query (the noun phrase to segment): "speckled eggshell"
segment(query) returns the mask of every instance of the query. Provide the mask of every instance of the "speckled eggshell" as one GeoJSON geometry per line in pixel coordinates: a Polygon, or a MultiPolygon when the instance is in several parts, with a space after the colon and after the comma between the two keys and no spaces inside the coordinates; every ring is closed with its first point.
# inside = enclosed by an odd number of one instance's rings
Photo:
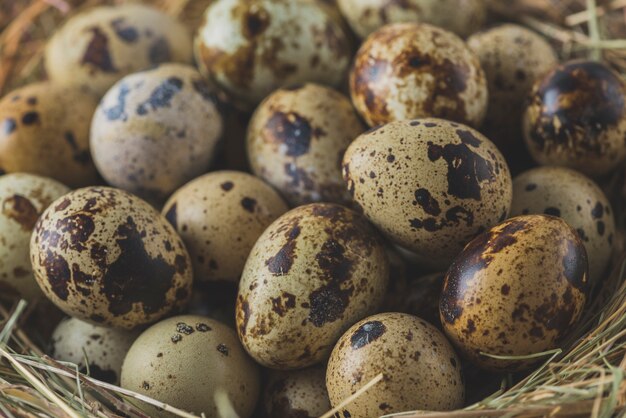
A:
{"type": "Polygon", "coordinates": [[[93,325],[75,318],[67,318],[58,325],[53,333],[50,344],[50,355],[56,360],[74,363],[79,366],[79,371],[101,381],[118,385],[123,361],[129,348],[139,333],[135,331],[128,331],[93,325]],[[88,365],[84,362],[88,359],[88,365]]]}
{"type": "Polygon", "coordinates": [[[99,171],[108,183],[148,199],[157,201],[165,198],[180,186],[207,171],[223,128],[222,118],[219,113],[214,98],[200,75],[194,68],[181,64],[164,64],[153,69],[127,76],[118,82],[103,98],[93,118],[90,141],[94,160],[99,171]]]}
{"type": "Polygon", "coordinates": [[[563,218],[566,222],[576,230],[587,251],[589,266],[590,279],[593,284],[600,281],[606,271],[611,258],[615,228],[615,223],[610,203],[604,193],[592,180],[573,170],[559,167],[540,167],[523,173],[514,179],[513,186],[513,201],[511,213],[513,216],[531,214],[546,214],[563,218]]]}
{"type": "MultiPolygon", "coordinates": [[[[236,413],[242,418],[251,417],[259,395],[259,375],[258,368],[241,347],[234,330],[219,322],[202,316],[187,315],[169,318],[158,323],[149,328],[140,335],[129,350],[122,368],[121,385],[125,388],[143,394],[199,416],[202,412],[208,418],[217,418],[222,416],[218,412],[215,402],[215,395],[227,396],[236,413]]],[[[154,410],[149,416],[166,417],[173,417],[174,415],[154,410]]]]}
{"type": "Polygon", "coordinates": [[[321,7],[312,1],[272,0],[222,0],[211,5],[205,12],[205,21],[195,38],[195,55],[201,71],[214,83],[226,91],[243,106],[251,107],[257,104],[270,93],[278,88],[304,82],[313,82],[336,86],[343,80],[351,58],[350,43],[341,25],[321,7]]]}
{"type": "Polygon", "coordinates": [[[393,0],[338,0],[338,5],[355,33],[363,38],[386,24],[407,22],[431,24],[465,37],[479,29],[485,21],[487,9],[484,0],[405,0],[401,1],[393,0]]]}
{"type": "Polygon", "coordinates": [[[52,203],[44,212],[36,224],[30,246],[31,261],[35,277],[47,297],[67,314],[97,324],[129,329],[153,322],[185,305],[190,296],[193,273],[188,253],[173,227],[148,204],[135,196],[121,190],[104,187],[90,187],[71,192],[52,203]]]}
{"type": "Polygon", "coordinates": [[[343,172],[348,188],[368,219],[393,241],[411,251],[424,263],[434,267],[447,268],[451,260],[462,250],[464,245],[479,233],[504,220],[509,212],[512,195],[512,180],[506,163],[494,144],[472,128],[440,119],[429,118],[390,123],[361,135],[348,148],[343,161],[343,172]]]}
{"type": "Polygon", "coordinates": [[[348,327],[356,321],[375,312],[383,301],[388,281],[389,266],[384,247],[376,232],[361,215],[341,206],[332,204],[309,204],[295,209],[278,218],[263,234],[256,243],[248,259],[241,279],[236,307],[236,317],[239,336],[245,348],[257,362],[267,367],[286,370],[305,367],[318,363],[327,358],[335,342],[348,327]]]}
{"type": "Polygon", "coordinates": [[[122,4],[122,5],[94,7],[70,18],[54,35],[49,41],[45,50],[45,69],[50,79],[56,83],[83,86],[100,96],[118,80],[128,74],[145,69],[164,62],[192,63],[192,38],[186,27],[168,15],[152,7],[139,4],[122,4]]]}
{"type": "Polygon", "coordinates": [[[346,203],[351,201],[341,176],[341,160],[346,149],[352,141],[366,129],[354,110],[348,98],[329,88],[313,84],[299,86],[278,90],[268,97],[257,109],[249,126],[247,140],[247,151],[253,172],[277,188],[293,206],[320,201],[339,203],[346,203]]]}
{"type": "Polygon", "coordinates": [[[296,371],[271,371],[264,395],[264,406],[268,417],[277,418],[316,418],[321,416],[331,409],[325,382],[325,368],[320,366],[296,371]]]}
{"type": "Polygon", "coordinates": [[[556,165],[569,167],[593,177],[607,174],[623,161],[626,156],[626,85],[619,75],[602,63],[590,61],[570,61],[558,67],[536,82],[523,118],[523,131],[526,144],[535,161],[542,165],[556,165]]]}
{"type": "Polygon", "coordinates": [[[504,356],[523,356],[542,352],[556,348],[573,329],[581,315],[586,301],[589,287],[587,255],[576,231],[559,218],[545,215],[527,215],[510,219],[474,239],[454,261],[447,273],[440,302],[440,315],[445,332],[454,344],[473,362],[483,368],[498,371],[517,371],[528,367],[538,360],[500,359],[485,356],[480,353],[504,356]]]}
{"type": "Polygon", "coordinates": [[[481,124],[487,109],[488,93],[485,75],[476,56],[471,52],[462,40],[455,35],[442,29],[426,24],[414,24],[400,23],[385,26],[370,35],[365,41],[357,53],[350,77],[350,91],[355,108],[370,126],[376,126],[393,121],[422,117],[437,117],[468,124],[476,127],[481,124]]]}
{"type": "Polygon", "coordinates": [[[42,293],[33,276],[29,255],[29,248],[30,238],[36,222],[43,211],[55,200],[70,191],[67,187],[56,181],[48,178],[22,173],[4,174],[0,179],[0,292],[4,294],[18,295],[31,302],[40,297],[42,293]]]}
{"type": "Polygon", "coordinates": [[[277,192],[261,180],[249,174],[233,171],[221,171],[207,174],[192,181],[181,188],[165,204],[162,213],[176,229],[184,241],[192,259],[194,273],[198,281],[227,281],[238,282],[249,254],[256,241],[263,232],[274,220],[287,211],[288,207],[277,192]]]}
{"type": "Polygon", "coordinates": [[[78,89],[66,88],[47,82],[38,82],[15,90],[6,95],[0,102],[0,168],[6,172],[26,172],[52,178],[72,187],[91,185],[97,182],[97,172],[90,155],[89,146],[89,128],[92,116],[97,104],[97,99],[90,94],[78,89]]]}
{"type": "Polygon", "coordinates": [[[400,313],[382,313],[362,320],[351,327],[340,339],[332,352],[327,369],[326,382],[332,406],[336,406],[381,373],[384,377],[373,389],[350,403],[338,416],[356,418],[367,418],[414,410],[445,411],[459,408],[463,405],[465,388],[461,372],[461,363],[452,347],[441,332],[418,317],[400,313]]]}
{"type": "MultiPolygon", "coordinates": [[[[474,34],[467,41],[467,45],[478,57],[486,76],[489,93],[489,102],[487,115],[482,130],[490,138],[504,151],[516,151],[524,146],[520,128],[526,100],[536,80],[542,77],[556,65],[558,61],[555,51],[545,38],[527,28],[513,24],[505,24],[474,34]]],[[[517,156],[513,152],[511,160],[517,156]]]]}
{"type": "Polygon", "coordinates": [[[442,329],[439,313],[439,301],[444,282],[445,272],[441,272],[415,278],[408,283],[407,288],[404,294],[403,307],[404,312],[420,317],[438,329],[442,329]]]}

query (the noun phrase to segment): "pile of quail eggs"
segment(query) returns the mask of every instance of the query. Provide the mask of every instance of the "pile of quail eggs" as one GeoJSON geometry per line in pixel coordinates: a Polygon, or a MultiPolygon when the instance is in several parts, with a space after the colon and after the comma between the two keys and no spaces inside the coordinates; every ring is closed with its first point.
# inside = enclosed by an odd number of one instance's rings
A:
{"type": "MultiPolygon", "coordinates": [[[[7,93],[0,102],[0,283],[3,295],[52,303],[67,315],[52,334],[48,353],[57,359],[75,363],[84,373],[196,414],[217,417],[225,401],[242,417],[317,417],[340,404],[382,373],[382,379],[367,392],[339,408],[336,418],[368,418],[410,410],[447,411],[466,405],[465,374],[530,371],[542,353],[560,346],[576,328],[594,287],[600,286],[610,265],[616,228],[610,203],[597,184],[626,159],[626,87],[622,78],[604,63],[580,60],[560,63],[551,45],[538,34],[512,23],[486,27],[486,5],[480,0],[210,0],[199,28],[190,28],[148,5],[97,6],[69,17],[49,41],[44,55],[48,79],[7,93]]],[[[154,408],[150,415],[170,416],[154,408]]]]}

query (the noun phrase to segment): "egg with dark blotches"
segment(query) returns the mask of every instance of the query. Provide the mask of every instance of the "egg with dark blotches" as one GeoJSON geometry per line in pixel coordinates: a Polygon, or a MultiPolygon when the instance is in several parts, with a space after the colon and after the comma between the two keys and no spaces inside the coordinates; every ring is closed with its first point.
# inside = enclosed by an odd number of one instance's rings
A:
{"type": "Polygon", "coordinates": [[[249,254],[257,239],[273,221],[288,210],[287,205],[275,190],[258,178],[246,173],[233,171],[220,171],[207,174],[196,179],[187,184],[173,194],[163,208],[162,213],[175,228],[182,238],[191,256],[195,276],[198,282],[215,281],[227,281],[238,282],[249,254]]]}
{"type": "Polygon", "coordinates": [[[325,382],[325,368],[320,366],[293,371],[271,371],[269,377],[264,395],[264,406],[268,417],[277,418],[316,418],[321,416],[331,409],[325,382]]]}
{"type": "MultiPolygon", "coordinates": [[[[191,413],[209,418],[219,418],[224,416],[224,404],[234,411],[228,416],[251,417],[259,395],[259,369],[243,350],[234,330],[219,322],[202,316],[192,315],[184,315],[166,319],[145,330],[135,341],[128,351],[123,363],[121,377],[121,386],[125,388],[191,413]]],[[[151,417],[169,418],[176,416],[155,407],[142,405],[147,408],[151,417]]]]}
{"type": "Polygon", "coordinates": [[[90,143],[94,160],[99,172],[110,185],[129,191],[151,201],[158,202],[164,199],[179,187],[208,170],[223,129],[223,122],[212,93],[200,74],[190,66],[179,64],[164,64],[156,68],[126,76],[107,92],[96,111],[92,122],[90,143]]]}
{"type": "Polygon", "coordinates": [[[589,61],[571,61],[557,67],[536,82],[530,96],[523,118],[523,131],[526,144],[533,158],[541,165],[555,165],[569,167],[593,177],[605,175],[619,165],[626,157],[626,85],[619,75],[603,63],[589,61]]]}
{"type": "Polygon", "coordinates": [[[366,129],[354,110],[348,98],[329,88],[314,83],[277,90],[261,103],[253,116],[249,126],[247,140],[247,152],[253,172],[278,189],[293,206],[321,201],[339,203],[347,203],[351,200],[341,176],[341,160],[346,149],[351,142],[366,129]]]}
{"type": "Polygon", "coordinates": [[[441,332],[418,317],[400,313],[382,313],[364,319],[356,323],[339,339],[332,352],[327,368],[326,383],[331,403],[334,408],[381,373],[384,378],[363,396],[356,398],[339,412],[339,416],[357,418],[367,418],[413,410],[446,411],[457,409],[463,405],[465,389],[461,371],[461,362],[450,344],[441,332]]]}
{"type": "Polygon", "coordinates": [[[423,263],[436,268],[446,268],[451,260],[462,250],[463,246],[478,234],[505,219],[509,213],[512,191],[511,177],[506,162],[494,144],[474,129],[454,122],[431,118],[392,122],[363,134],[350,145],[343,159],[343,174],[349,190],[367,218],[372,222],[390,239],[409,250],[423,263]]]}
{"type": "Polygon", "coordinates": [[[94,184],[98,181],[96,169],[92,161],[89,148],[89,129],[92,116],[97,104],[97,98],[91,94],[76,88],[64,87],[48,82],[39,82],[22,87],[7,94],[0,102],[0,168],[7,173],[24,172],[52,178],[72,187],[79,187],[94,184]]]}
{"type": "Polygon", "coordinates": [[[447,272],[440,301],[440,316],[446,334],[465,356],[483,368],[496,371],[518,371],[532,366],[539,358],[516,358],[540,353],[557,348],[572,331],[582,314],[589,291],[588,265],[586,251],[575,230],[559,218],[546,215],[527,215],[512,218],[482,234],[470,242],[454,261],[447,272]]]}
{"type": "Polygon", "coordinates": [[[120,4],[113,6],[98,6],[82,12],[70,18],[49,40],[45,50],[45,69],[51,80],[60,84],[85,87],[99,96],[103,94],[117,81],[126,75],[165,62],[192,63],[192,36],[184,25],[156,8],[140,4],[120,4]]]}
{"type": "Polygon", "coordinates": [[[335,87],[343,80],[351,58],[350,42],[340,23],[315,1],[269,0],[222,0],[211,5],[206,9],[203,26],[199,30],[195,40],[195,54],[200,70],[216,85],[225,91],[243,107],[253,107],[274,90],[281,87],[306,82],[315,82],[335,87]]]}
{"type": "Polygon", "coordinates": [[[393,121],[424,117],[437,117],[467,124],[476,127],[481,124],[487,109],[488,92],[485,75],[477,58],[459,37],[442,29],[426,24],[393,24],[382,27],[367,38],[357,53],[350,76],[350,91],[355,108],[370,126],[376,126],[393,121]]]}
{"type": "Polygon", "coordinates": [[[55,360],[73,363],[77,365],[80,372],[87,374],[91,377],[101,381],[117,385],[119,382],[122,364],[128,350],[139,333],[135,331],[128,331],[104,327],[88,323],[75,318],[67,318],[56,327],[51,338],[50,347],[50,354],[55,360]]]}
{"type": "Polygon", "coordinates": [[[135,196],[121,190],[105,187],[89,187],[70,192],[55,201],[46,209],[37,222],[30,243],[31,263],[36,280],[47,297],[68,315],[100,325],[129,329],[153,322],[184,307],[190,297],[192,278],[191,261],[182,241],[170,224],[149,204],[135,196]]]}
{"type": "Polygon", "coordinates": [[[487,8],[484,0],[405,0],[401,1],[393,0],[338,0],[338,5],[355,33],[363,38],[386,24],[403,22],[426,23],[437,26],[463,37],[467,36],[479,29],[486,20],[487,8]]]}
{"type": "Polygon", "coordinates": [[[570,169],[559,167],[541,167],[524,172],[513,180],[513,202],[511,212],[513,216],[529,214],[545,214],[560,217],[576,230],[587,251],[589,266],[589,275],[592,284],[598,283],[603,278],[611,259],[616,228],[610,202],[603,192],[593,181],[582,174],[570,169]]]}
{"type": "Polygon", "coordinates": [[[359,214],[336,204],[312,204],[296,208],[280,217],[261,235],[249,256],[240,282],[236,308],[236,318],[240,340],[250,355],[263,366],[276,369],[295,369],[314,365],[326,359],[339,336],[354,322],[375,312],[382,303],[387,287],[389,267],[383,243],[372,226],[359,214]]]}
{"type": "Polygon", "coordinates": [[[52,179],[24,173],[14,173],[0,176],[0,292],[6,295],[19,296],[31,302],[43,295],[33,276],[29,255],[29,247],[31,235],[37,221],[42,212],[55,200],[70,191],[66,186],[52,179]]]}

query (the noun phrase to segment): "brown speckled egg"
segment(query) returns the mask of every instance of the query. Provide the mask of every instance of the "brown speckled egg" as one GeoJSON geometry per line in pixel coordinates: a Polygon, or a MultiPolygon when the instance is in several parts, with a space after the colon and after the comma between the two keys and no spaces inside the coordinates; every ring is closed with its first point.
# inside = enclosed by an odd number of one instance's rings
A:
{"type": "Polygon", "coordinates": [[[173,227],[148,204],[135,196],[117,189],[102,187],[91,187],[73,191],[53,202],[37,221],[30,245],[31,261],[35,277],[46,296],[67,314],[93,323],[128,329],[155,321],[167,314],[183,307],[189,299],[193,274],[188,253],[173,227]]]}
{"type": "Polygon", "coordinates": [[[78,187],[97,183],[97,172],[90,155],[89,146],[89,128],[92,116],[97,105],[97,99],[90,94],[78,89],[66,88],[47,82],[40,82],[17,89],[6,95],[0,102],[0,168],[6,172],[27,172],[52,178],[72,187],[78,187]]]}
{"type": "Polygon", "coordinates": [[[521,122],[526,100],[532,89],[534,82],[554,67],[558,61],[554,49],[544,38],[529,29],[513,24],[505,24],[473,35],[467,41],[469,48],[478,56],[487,79],[489,94],[488,112],[481,130],[496,143],[503,152],[511,161],[515,161],[525,149],[521,131],[521,122]]]}
{"type": "MultiPolygon", "coordinates": [[[[202,412],[207,418],[216,418],[224,416],[218,412],[216,398],[221,400],[222,404],[229,401],[239,417],[244,418],[250,417],[256,404],[259,393],[259,375],[257,367],[246,354],[232,329],[212,319],[194,315],[186,315],[166,319],[150,327],[139,336],[129,350],[122,367],[121,383],[122,387],[148,396],[199,416],[202,412]]],[[[150,408],[150,417],[172,417],[173,415],[150,408]]]]}
{"type": "Polygon", "coordinates": [[[245,173],[233,171],[221,171],[211,173],[198,178],[179,189],[165,204],[162,213],[176,229],[182,238],[191,256],[195,276],[198,281],[229,281],[238,282],[248,255],[259,236],[273,221],[289,209],[278,193],[260,179],[245,173]]]}
{"type": "Polygon", "coordinates": [[[348,98],[329,88],[313,84],[299,86],[278,90],[266,99],[257,109],[249,126],[247,141],[248,156],[254,173],[267,181],[279,190],[293,206],[320,201],[339,203],[346,203],[351,200],[341,176],[341,160],[346,149],[351,142],[366,129],[355,112],[348,98]]]}
{"type": "Polygon", "coordinates": [[[354,199],[361,206],[366,217],[391,239],[414,253],[423,263],[445,269],[451,260],[462,250],[463,246],[479,233],[507,218],[511,202],[512,182],[507,165],[494,144],[472,128],[440,119],[429,118],[393,122],[363,134],[350,145],[343,159],[343,174],[354,199]]]}
{"type": "Polygon", "coordinates": [[[439,301],[444,281],[445,273],[441,272],[415,278],[409,282],[407,288],[403,302],[403,311],[421,318],[439,329],[442,329],[439,313],[439,301]]]}
{"type": "Polygon", "coordinates": [[[488,96],[486,79],[477,57],[470,51],[462,40],[455,35],[442,29],[426,24],[392,24],[379,29],[368,37],[357,54],[350,76],[350,87],[352,100],[357,110],[371,127],[394,121],[422,117],[438,117],[475,126],[480,125],[486,113],[488,96]]]}
{"type": "Polygon", "coordinates": [[[43,295],[33,276],[29,255],[29,247],[31,235],[38,218],[45,209],[56,199],[70,191],[67,187],[56,181],[48,178],[22,173],[15,173],[0,176],[0,293],[20,296],[31,302],[43,295]]]}
{"type": "Polygon", "coordinates": [[[201,70],[211,81],[226,91],[244,106],[254,106],[270,93],[280,87],[309,81],[334,86],[338,85],[344,78],[351,56],[350,45],[344,30],[334,17],[313,1],[271,0],[222,0],[211,5],[205,12],[205,22],[195,38],[195,54],[201,70]]]}
{"type": "Polygon", "coordinates": [[[540,167],[521,174],[513,180],[513,202],[511,212],[512,216],[531,214],[545,214],[560,217],[576,230],[586,249],[589,263],[589,275],[592,283],[596,283],[601,280],[606,271],[611,258],[615,228],[615,223],[610,202],[602,191],[592,180],[573,170],[559,167],[540,167]]]}
{"type": "Polygon", "coordinates": [[[45,52],[45,68],[50,79],[57,83],[83,86],[100,96],[118,80],[128,74],[145,69],[164,62],[175,62],[192,63],[192,41],[190,33],[180,22],[152,7],[139,4],[125,4],[121,5],[95,7],[73,16],[57,31],[47,44],[45,52]]]}
{"type": "Polygon", "coordinates": [[[576,232],[560,218],[544,215],[527,215],[510,219],[472,240],[453,263],[447,273],[440,302],[440,316],[446,334],[463,353],[476,364],[487,369],[505,371],[521,370],[533,364],[538,359],[498,359],[486,356],[481,353],[502,356],[526,356],[556,348],[573,329],[582,313],[588,293],[588,265],[585,249],[576,232]]]}
{"type": "Polygon", "coordinates": [[[58,325],[53,333],[50,344],[50,355],[57,360],[76,364],[81,372],[101,381],[113,384],[119,384],[120,375],[122,364],[128,350],[138,335],[138,332],[122,330],[93,325],[75,318],[67,318],[58,325]]]}
{"type": "Polygon", "coordinates": [[[240,284],[236,308],[236,317],[239,335],[244,346],[256,361],[267,367],[278,369],[302,368],[318,363],[327,357],[337,339],[354,322],[376,311],[383,301],[387,285],[389,268],[384,246],[376,232],[361,215],[341,206],[332,204],[312,204],[294,209],[276,220],[257,241],[247,261],[240,284]]]}
{"type": "Polygon", "coordinates": [[[272,371],[264,394],[264,405],[268,417],[277,418],[316,418],[321,416],[331,409],[325,382],[325,368],[320,366],[296,371],[272,371]]]}
{"type": "Polygon", "coordinates": [[[356,399],[340,412],[338,416],[356,418],[367,418],[413,410],[445,411],[460,408],[463,404],[465,393],[460,361],[450,344],[440,331],[416,316],[399,313],[382,313],[362,320],[351,327],[339,340],[332,352],[327,369],[326,382],[332,406],[336,406],[378,375],[383,372],[383,379],[364,395],[356,399]]]}
{"type": "Polygon", "coordinates": [[[164,64],[153,69],[127,76],[110,89],[102,100],[94,116],[91,129],[91,145],[93,157],[99,171],[108,183],[154,201],[165,198],[180,186],[207,171],[223,128],[223,124],[214,99],[201,75],[192,67],[180,64],[164,64]]]}
{"type": "Polygon", "coordinates": [[[390,23],[413,22],[429,23],[455,33],[460,36],[467,36],[479,29],[485,21],[487,8],[484,0],[345,0],[338,0],[338,4],[342,12],[357,35],[363,38],[383,26],[390,23]]]}
{"type": "Polygon", "coordinates": [[[626,156],[626,85],[619,75],[602,63],[587,61],[571,61],[558,67],[536,82],[523,118],[523,130],[526,144],[532,156],[539,164],[564,166],[575,169],[591,176],[600,176],[609,172],[622,162],[626,156]]]}

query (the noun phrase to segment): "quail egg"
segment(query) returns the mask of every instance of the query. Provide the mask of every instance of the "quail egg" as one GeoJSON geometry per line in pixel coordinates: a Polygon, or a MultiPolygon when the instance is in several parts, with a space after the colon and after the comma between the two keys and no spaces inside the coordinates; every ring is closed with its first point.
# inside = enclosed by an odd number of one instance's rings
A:
{"type": "Polygon", "coordinates": [[[325,382],[325,368],[319,366],[302,370],[292,371],[272,371],[267,386],[264,396],[265,409],[268,417],[277,418],[316,418],[321,416],[331,409],[325,382]]]}

